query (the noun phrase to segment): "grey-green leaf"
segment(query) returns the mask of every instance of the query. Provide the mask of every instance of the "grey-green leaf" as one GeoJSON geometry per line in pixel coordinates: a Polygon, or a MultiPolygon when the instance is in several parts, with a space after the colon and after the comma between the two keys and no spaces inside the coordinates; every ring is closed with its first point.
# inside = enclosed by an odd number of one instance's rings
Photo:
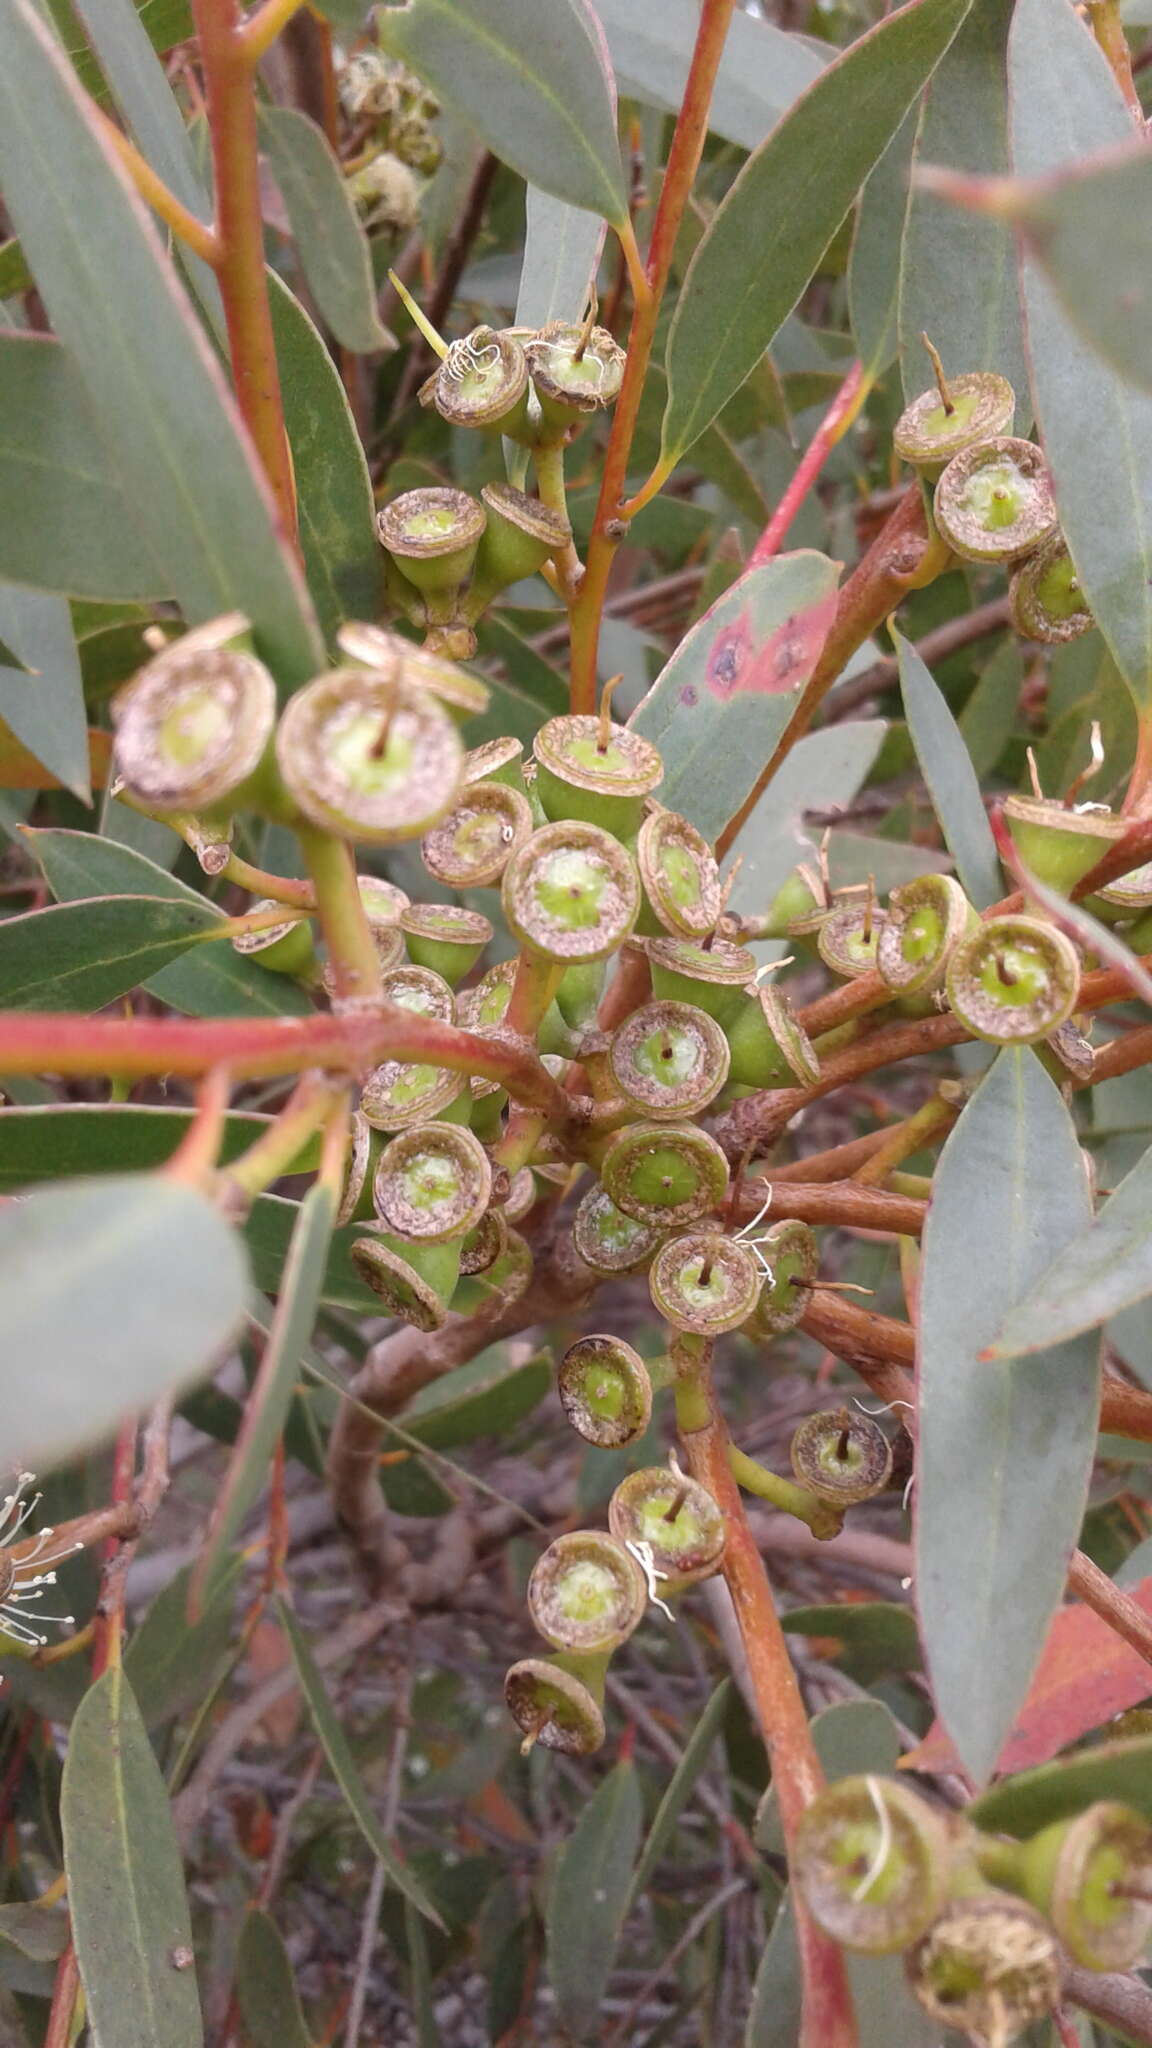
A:
{"type": "Polygon", "coordinates": [[[904,120],[865,183],[858,206],[848,274],[848,290],[852,329],[858,354],[869,381],[881,374],[896,356],[899,338],[900,265],[905,220],[909,205],[909,176],[920,111],[915,106],[904,120]]]}
{"type": "Polygon", "coordinates": [[[0,12],[0,180],[9,212],[59,337],[69,349],[170,591],[191,621],[239,608],[253,620],[260,647],[286,689],[308,679],[320,665],[320,642],[301,574],[278,533],[274,507],[220,372],[140,203],[97,132],[67,63],[28,0],[11,0],[0,12]]]}
{"type": "Polygon", "coordinates": [[[548,1973],[564,2025],[577,2042],[599,2040],[603,1998],[630,1895],[633,1867],[640,1839],[642,1804],[635,1766],[630,1759],[617,1763],[589,1801],[557,1858],[546,1919],[548,1973]]]}
{"type": "Polygon", "coordinates": [[[384,10],[376,17],[382,45],[401,58],[472,122],[489,148],[530,184],[621,226],[628,218],[610,83],[599,44],[599,28],[580,0],[445,0],[409,0],[406,6],[384,10]]]}
{"type": "Polygon", "coordinates": [[[0,716],[18,738],[58,779],[85,803],[90,800],[88,731],[80,663],[67,600],[60,595],[0,582],[0,635],[24,668],[0,667],[0,716]]]}
{"type": "Polygon", "coordinates": [[[1005,1358],[1040,1349],[1091,1329],[1152,1293],[1152,1153],[1150,1149],[1119,1184],[1084,1233],[1073,1240],[1006,1317],[991,1347],[995,1357],[1005,1358]]]}
{"type": "Polygon", "coordinates": [[[666,357],[670,391],[663,431],[663,459],[670,464],[685,452],[748,376],[800,296],[863,183],[882,156],[967,13],[970,0],[914,0],[869,31],[828,67],[749,159],[718,210],[691,262],[670,328],[666,357]]]}
{"type": "Polygon", "coordinates": [[[818,835],[807,830],[805,812],[832,812],[849,807],[870,773],[888,729],[884,721],[875,719],[834,724],[801,739],[785,758],[736,839],[731,852],[743,860],[729,902],[734,913],[763,913],[798,864],[815,858],[818,835]]]}
{"type": "Polygon", "coordinates": [[[671,1842],[678,1819],[691,1797],[696,1784],[708,1763],[731,1699],[732,1681],[724,1678],[713,1692],[691,1731],[679,1761],[666,1784],[631,1880],[629,1898],[631,1904],[642,1894],[653,1871],[671,1842]]]}
{"type": "Polygon", "coordinates": [[[1003,1049],[964,1110],[940,1157],[923,1242],[920,1295],[920,1442],[917,1471],[916,1576],[921,1626],[936,1704],[966,1768],[979,1784],[987,1779],[1024,1697],[1064,1587],[1068,1560],[1078,1538],[1095,1445],[1099,1396],[1099,1342],[1081,1337],[1021,1361],[989,1361],[984,1355],[1008,1314],[1091,1219],[1090,1196],[1076,1132],[1060,1094],[1029,1047],[1003,1049]]]}
{"type": "MultiPolygon", "coordinates": [[[[65,829],[28,831],[25,838],[59,902],[75,903],[100,895],[149,896],[174,903],[200,906],[206,927],[223,915],[202,896],[142,854],[111,839],[65,829]]],[[[291,979],[258,966],[258,962],[237,953],[228,941],[197,947],[146,977],[150,992],[186,1014],[218,1016],[241,1015],[261,1017],[310,1014],[313,1006],[305,992],[291,979]]]]}
{"type": "Polygon", "coordinates": [[[117,1665],[92,1684],[72,1723],[61,1791],[61,1820],[73,1937],[92,2030],[104,2048],[201,2048],[203,2033],[192,1950],[192,1931],[180,1857],[166,1787],[127,1678],[117,1665]]]}
{"type": "MultiPolygon", "coordinates": [[[[709,110],[710,129],[744,149],[756,149],[767,132],[818,75],[833,52],[824,54],[808,39],[781,30],[767,20],[754,19],[737,9],[731,20],[709,110]]],[[[621,93],[675,113],[679,109],[699,26],[699,11],[694,0],[598,0],[597,10],[604,27],[621,93]]]]}
{"type": "Polygon", "coordinates": [[[219,921],[219,914],[205,902],[180,903],[143,896],[105,896],[0,920],[0,1000],[11,1010],[96,1010],[118,999],[201,939],[204,932],[219,921]]]}
{"type": "Polygon", "coordinates": [[[165,595],[166,580],[139,528],[99,430],[85,386],[68,352],[50,337],[8,331],[0,334],[0,576],[37,588],[99,599],[153,598],[165,595]]]}
{"type": "Polygon", "coordinates": [[[274,1920],[262,1910],[253,1906],[246,1914],[241,1929],[236,1961],[236,1990],[244,2026],[253,2048],[310,2048],[311,2039],[304,2020],[287,1951],[274,1920]]]}
{"type": "Polygon", "coordinates": [[[391,347],[394,342],[378,318],[369,244],[347,191],[341,168],[320,128],[296,108],[266,106],[260,112],[260,135],[287,210],[301,267],[320,315],[340,343],[353,352],[368,353],[391,347]]]}
{"type": "Polygon", "coordinates": [[[913,645],[894,629],[904,707],[911,738],[946,843],[956,863],[958,876],[971,902],[981,910],[1001,899],[1003,890],[995,844],[971,758],[945,698],[913,645]]]}
{"type": "Polygon", "coordinates": [[[915,184],[915,166],[921,164],[992,173],[1009,169],[1006,73],[1006,47],[1013,0],[979,0],[960,29],[928,87],[918,133],[902,254],[899,322],[904,394],[909,401],[932,383],[931,368],[920,337],[926,330],[941,351],[946,372],[995,371],[1006,377],[1019,395],[1021,416],[1029,414],[1020,291],[1012,236],[1000,221],[955,208],[915,184]]]}
{"type": "Polygon", "coordinates": [[[238,1554],[213,1587],[211,1600],[196,1623],[188,1623],[188,1598],[192,1567],[185,1567],[171,1578],[152,1602],[138,1627],[134,1627],[124,1654],[124,1667],[146,1726],[153,1729],[203,1700],[209,1676],[228,1652],[233,1633],[233,1607],[246,1562],[238,1554]]]}
{"type": "MultiPolygon", "coordinates": [[[[1152,396],[1133,389],[1078,335],[1034,261],[1024,260],[1024,300],[1035,409],[1054,480],[1063,527],[1084,594],[1138,706],[1152,699],[1152,396]]],[[[1017,0],[1008,47],[1013,162],[1016,173],[1035,178],[1132,138],[1132,121],[1107,61],[1067,0],[1017,0]]]]}
{"type": "Polygon", "coordinates": [[[837,566],[815,551],[798,551],[747,571],[690,630],[629,722],[660,748],[666,768],[661,800],[684,814],[712,840],[746,800],[795,707],[796,697],[818,660],[835,610],[837,566]]]}
{"type": "Polygon", "coordinates": [[[5,1335],[0,1375],[0,1436],[9,1457],[54,1464],[75,1449],[102,1441],[118,1420],[195,1381],[214,1364],[239,1327],[246,1307],[247,1265],[240,1239],[205,1196],[162,1175],[119,1175],[33,1190],[0,1208],[0,1325],[5,1335]]]}
{"type": "Polygon", "coordinates": [[[604,237],[604,225],[600,216],[572,206],[531,185],[527,189],[525,245],[514,324],[538,329],[556,318],[574,323],[583,317],[591,284],[595,277],[604,237]]]}
{"type": "Polygon", "coordinates": [[[355,1763],[346,1735],[329,1699],[321,1674],[296,1617],[284,1603],[277,1601],[277,1614],[288,1640],[301,1685],[318,1738],[352,1816],[378,1860],[383,1863],[391,1882],[424,1916],[440,1926],[440,1918],[423,1889],[384,1834],[374,1810],[371,1797],[355,1763]]]}

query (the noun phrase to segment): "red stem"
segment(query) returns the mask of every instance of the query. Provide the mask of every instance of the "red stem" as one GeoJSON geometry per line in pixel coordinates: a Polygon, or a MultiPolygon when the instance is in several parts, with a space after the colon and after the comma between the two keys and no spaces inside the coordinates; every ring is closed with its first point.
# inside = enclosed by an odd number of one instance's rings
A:
{"type": "Polygon", "coordinates": [[[749,557],[748,567],[759,566],[775,557],[788,530],[833,448],[851,424],[866,393],[862,365],[857,360],[850,370],[804,454],[776,509],[749,557]]]}

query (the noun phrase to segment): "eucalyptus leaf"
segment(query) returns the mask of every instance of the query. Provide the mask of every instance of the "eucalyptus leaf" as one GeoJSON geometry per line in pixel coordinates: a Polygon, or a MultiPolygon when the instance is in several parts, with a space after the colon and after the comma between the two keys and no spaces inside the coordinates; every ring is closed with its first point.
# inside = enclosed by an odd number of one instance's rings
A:
{"type": "Polygon", "coordinates": [[[0,1906],[0,1943],[9,1944],[33,1961],[48,1962],[57,1960],[67,1946],[69,1939],[69,1923],[66,1913],[32,1903],[13,1903],[0,1906]]]}
{"type": "Polygon", "coordinates": [[[23,745],[84,803],[90,802],[88,730],[80,664],[67,601],[62,596],[0,582],[0,633],[23,667],[0,666],[0,717],[23,745]]]}
{"type": "Polygon", "coordinates": [[[394,346],[394,340],[379,321],[369,245],[348,192],[342,169],[321,130],[304,114],[294,107],[266,106],[260,112],[260,135],[287,210],[300,264],[320,316],[341,345],[353,352],[372,353],[394,346]]]}
{"type": "Polygon", "coordinates": [[[1077,1134],[1059,1092],[1030,1048],[1006,1047],[978,1086],[943,1149],[935,1176],[922,1247],[919,1342],[920,1442],[917,1466],[916,1577],[921,1627],[935,1701],[965,1767],[979,1784],[988,1778],[1028,1687],[1053,1614],[1062,1599],[1069,1557],[1079,1535],[1095,1444],[1099,1398],[1099,1342],[1081,1337],[1026,1359],[991,1363],[984,1354],[1003,1323],[1040,1275],[1088,1225],[1092,1209],[1077,1134]]]}
{"type": "Polygon", "coordinates": [[[914,0],[879,23],[833,61],[749,159],[719,207],[690,264],[669,330],[666,361],[670,391],[663,432],[663,460],[671,466],[693,443],[747,377],[798,300],[864,182],[881,158],[967,13],[970,0],[914,0]],[[797,191],[805,193],[803,209],[794,204],[797,191]]]}
{"type": "Polygon", "coordinates": [[[555,319],[577,323],[584,315],[590,288],[595,278],[604,239],[604,222],[598,215],[570,205],[529,184],[526,196],[526,229],[523,261],[514,321],[516,326],[538,328],[555,319]]]}
{"type": "Polygon", "coordinates": [[[1007,378],[1019,396],[1021,415],[1028,415],[1028,383],[1017,267],[1011,234],[1001,221],[951,206],[915,183],[916,166],[927,165],[995,173],[1009,170],[1006,69],[1006,49],[1013,0],[982,0],[973,8],[934,74],[926,95],[917,138],[902,251],[899,317],[901,363],[905,396],[909,402],[932,383],[931,368],[920,336],[926,330],[939,348],[948,374],[992,370],[1007,378]]]}
{"type": "Polygon", "coordinates": [[[197,942],[220,918],[208,904],[166,901],[153,897],[125,895],[100,897],[0,920],[0,1001],[10,1010],[97,1010],[117,1000],[197,942]]]}
{"type": "Polygon", "coordinates": [[[1096,1327],[1113,1315],[1152,1294],[1152,1153],[1150,1149],[1108,1198],[1086,1230],[1067,1245],[1005,1319],[990,1349],[996,1358],[1006,1358],[1037,1351],[1096,1327]]]}
{"type": "Polygon", "coordinates": [[[947,844],[966,894],[977,909],[984,909],[1001,899],[1003,890],[996,848],[973,765],[962,735],[944,697],[914,646],[893,628],[906,718],[919,763],[947,844]]]}
{"type": "Polygon", "coordinates": [[[835,611],[837,567],[821,554],[801,550],[747,571],[692,627],[629,722],[660,749],[666,771],[660,801],[686,815],[709,839],[714,839],[747,798],[793,712],[798,695],[819,657],[835,611]]]}
{"type": "Polygon", "coordinates": [[[731,1701],[732,1681],[724,1678],[714,1690],[695,1723],[676,1766],[665,1786],[631,1879],[630,1903],[634,1903],[642,1894],[653,1872],[673,1840],[677,1823],[710,1759],[731,1701]]]}
{"type": "Polygon", "coordinates": [[[480,1436],[505,1434],[535,1409],[554,1385],[549,1355],[541,1352],[521,1363],[502,1345],[482,1352],[479,1357],[439,1377],[416,1397],[400,1417],[408,1433],[433,1449],[445,1449],[469,1443],[480,1436]]]}
{"type": "Polygon", "coordinates": [[[888,729],[881,719],[833,724],[800,740],[783,761],[733,844],[733,858],[742,860],[728,904],[735,914],[764,913],[799,862],[815,859],[822,828],[806,829],[805,814],[810,811],[824,814],[849,807],[872,770],[888,729]]]}
{"type": "MultiPolygon", "coordinates": [[[[813,1743],[825,1777],[832,1783],[845,1776],[870,1773],[888,1776],[894,1773],[903,1747],[896,1722],[889,1708],[878,1699],[864,1698],[837,1702],[813,1715],[810,1725],[813,1743]]],[[[784,1856],[785,1841],[775,1786],[769,1785],[758,1806],[753,1831],[753,1843],[762,1854],[784,1856]]]]}
{"type": "Polygon", "coordinates": [[[59,337],[69,349],[169,589],[192,623],[238,607],[253,620],[259,645],[286,689],[307,680],[320,666],[320,642],[301,575],[279,535],[274,506],[208,343],[200,331],[142,206],[101,136],[55,41],[28,0],[12,0],[0,12],[0,178],[6,205],[59,337]]]}
{"type": "Polygon", "coordinates": [[[152,598],[164,595],[167,579],[154,560],[102,438],[84,382],[67,351],[50,336],[0,332],[0,576],[40,589],[98,598],[152,598]]]}
{"type": "Polygon", "coordinates": [[[896,132],[865,183],[859,201],[848,272],[849,307],[857,351],[869,381],[882,374],[898,351],[901,257],[905,219],[909,205],[909,177],[920,109],[914,107],[896,132]]]}
{"type": "MultiPolygon", "coordinates": [[[[1152,398],[1117,375],[1071,325],[1051,286],[1032,259],[1025,258],[1023,280],[1028,346],[1036,413],[1055,486],[1063,529],[1084,595],[1138,706],[1152,702],[1152,398]]],[[[1013,167],[1019,175],[1039,178],[1133,137],[1131,116],[1105,57],[1067,0],[1017,0],[1009,43],[1009,80],[1013,167]]]]}
{"type": "Polygon", "coordinates": [[[236,1596],[245,1568],[245,1559],[238,1554],[216,1581],[207,1607],[194,1623],[188,1621],[190,1566],[176,1573],[153,1600],[138,1627],[134,1627],[124,1655],[124,1667],[146,1726],[153,1730],[202,1700],[207,1675],[215,1670],[228,1651],[232,1639],[236,1596]]]}
{"type": "Polygon", "coordinates": [[[304,2020],[286,1947],[272,1917],[258,1907],[249,1908],[242,1923],[236,1958],[236,1995],[251,2048],[310,2048],[311,2038],[304,2020]]]}
{"type": "Polygon", "coordinates": [[[496,0],[408,0],[406,5],[379,12],[376,25],[383,47],[398,56],[471,121],[488,147],[531,185],[622,227],[628,218],[610,80],[601,46],[599,24],[581,0],[496,0]]]}
{"type": "Polygon", "coordinates": [[[297,1619],[283,1602],[276,1602],[277,1615],[286,1635],[299,1680],[317,1735],[349,1811],[372,1851],[402,1895],[436,1925],[443,1924],[424,1890],[382,1831],[370,1796],[354,1760],[346,1735],[327,1694],[323,1679],[297,1619]]]}
{"type": "Polygon", "coordinates": [[[89,1689],[72,1722],[61,1793],[61,1819],[73,1938],[91,2026],[103,2048],[197,2048],[204,2039],[192,1952],[192,1931],[180,1857],[166,1787],[125,1672],[114,1664],[89,1689]]]}
{"type": "MultiPolygon", "coordinates": [[[[68,829],[27,831],[26,840],[58,902],[79,903],[98,895],[148,896],[175,904],[198,906],[205,929],[224,915],[194,890],[142,854],[114,840],[68,829]]],[[[177,1009],[193,1015],[245,1015],[257,1017],[310,1014],[313,1007],[306,993],[289,977],[269,971],[223,942],[199,947],[146,978],[150,992],[177,1009]]]]}
{"type": "Polygon", "coordinates": [[[161,1175],[116,1175],[34,1190],[0,1207],[0,1324],[6,1335],[0,1374],[0,1435],[9,1456],[52,1464],[80,1447],[100,1442],[118,1420],[187,1385],[212,1366],[240,1326],[246,1306],[247,1270],[240,1240],[207,1199],[196,1191],[161,1175]]]}
{"type": "MultiPolygon", "coordinates": [[[[103,1173],[144,1171],[163,1165],[188,1130],[194,1112],[190,1109],[120,1103],[77,1104],[53,1101],[28,1105],[7,1103],[0,1119],[0,1191],[7,1193],[35,1181],[103,1173]]],[[[269,1129],[270,1118],[236,1111],[224,1121],[219,1156],[221,1164],[227,1164],[269,1129]]],[[[300,1171],[315,1169],[315,1142],[293,1164],[300,1171]]]]}
{"type": "MultiPolygon", "coordinates": [[[[709,124],[712,131],[745,149],[754,149],[778,119],[818,75],[832,54],[802,36],[786,32],[764,19],[754,19],[737,8],[730,22],[709,109],[709,124]]],[[[672,112],[678,111],[689,72],[699,24],[699,11],[694,0],[596,0],[621,93],[672,112]]]]}
{"type": "Polygon", "coordinates": [[[602,2001],[631,1892],[633,1866],[639,1845],[642,1821],[642,1802],[635,1766],[630,1759],[618,1762],[586,1804],[557,1858],[546,1918],[547,1963],[549,1977],[565,2027],[577,2042],[601,2039],[602,2001]]]}
{"type": "Polygon", "coordinates": [[[974,1825],[990,1832],[1028,1837],[1053,1822],[1077,1814],[1098,1800],[1114,1800],[1132,1806],[1152,1821],[1152,1736],[1103,1743],[1028,1771],[1017,1773],[983,1793],[967,1811],[974,1825]]]}

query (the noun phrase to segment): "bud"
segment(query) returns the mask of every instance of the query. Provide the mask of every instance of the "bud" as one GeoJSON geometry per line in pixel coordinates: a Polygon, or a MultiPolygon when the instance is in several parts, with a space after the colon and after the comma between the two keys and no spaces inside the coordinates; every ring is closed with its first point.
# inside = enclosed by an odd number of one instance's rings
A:
{"type": "Polygon", "coordinates": [[[954,1900],[906,1957],[905,1972],[913,1994],[932,2020],[963,2032],[982,2048],[1001,2048],[1058,2006],[1062,1990],[1062,1969],[1056,1937],[1038,1913],[1019,1899],[991,1891],[954,1900]]]}

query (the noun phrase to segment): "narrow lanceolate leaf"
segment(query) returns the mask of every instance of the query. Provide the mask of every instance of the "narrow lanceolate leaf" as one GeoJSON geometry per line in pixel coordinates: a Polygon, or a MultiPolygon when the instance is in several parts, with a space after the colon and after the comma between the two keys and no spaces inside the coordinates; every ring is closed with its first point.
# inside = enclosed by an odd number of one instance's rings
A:
{"type": "Polygon", "coordinates": [[[347,190],[341,169],[322,131],[305,115],[292,107],[266,107],[260,110],[260,134],[289,217],[299,261],[321,317],[344,348],[366,353],[392,347],[392,339],[378,318],[369,245],[347,190]]]}
{"type": "Polygon", "coordinates": [[[144,896],[107,896],[0,920],[0,1003],[9,1010],[97,1010],[117,1000],[198,941],[220,915],[207,903],[177,903],[144,896]]]}
{"type": "Polygon", "coordinates": [[[319,667],[320,645],[302,577],[278,534],[274,506],[208,343],[198,327],[146,213],[97,131],[61,52],[28,0],[11,0],[0,12],[0,188],[53,323],[82,377],[108,448],[168,587],[191,621],[239,607],[253,620],[261,650],[286,688],[306,680],[319,667]]]}
{"type": "Polygon", "coordinates": [[[643,1892],[655,1868],[672,1840],[678,1820],[708,1762],[731,1699],[732,1681],[725,1678],[715,1689],[694,1726],[678,1763],[666,1785],[630,1882],[629,1903],[634,1902],[643,1892]]]}
{"type": "Polygon", "coordinates": [[[355,1763],[346,1736],[330,1700],[321,1675],[299,1624],[287,1605],[277,1601],[277,1614],[288,1640],[300,1682],[318,1738],[352,1816],[392,1883],[427,1918],[441,1926],[440,1918],[415,1876],[410,1872],[380,1827],[370,1794],[355,1763]]]}
{"type": "Polygon", "coordinates": [[[1093,1328],[1152,1293],[1152,1151],[1148,1151],[1108,1198],[1089,1227],[1066,1247],[1004,1321],[990,1347],[993,1357],[1004,1358],[1038,1350],[1093,1328]]]}
{"type": "MultiPolygon", "coordinates": [[[[909,401],[932,384],[932,370],[920,337],[926,330],[941,352],[946,372],[995,371],[1006,377],[1019,395],[1022,417],[1029,413],[1019,285],[1012,236],[1000,221],[955,208],[915,184],[915,167],[903,243],[900,303],[900,350],[905,396],[909,401]]],[[[980,0],[964,23],[928,86],[913,163],[989,173],[1008,170],[1009,156],[1005,63],[1013,0],[980,0]]]]}
{"type": "Polygon", "coordinates": [[[245,2029],[253,2048],[310,2048],[311,2039],[303,2017],[286,1946],[272,1917],[258,1908],[250,1908],[243,1921],[236,1957],[236,1993],[245,2029]]]}
{"type": "MultiPolygon", "coordinates": [[[[102,1173],[144,1171],[164,1164],[186,1133],[194,1113],[191,1109],[119,1103],[72,1104],[52,1101],[30,1105],[6,1104],[0,1123],[0,1193],[7,1193],[37,1181],[102,1173]]],[[[235,1112],[225,1120],[218,1157],[225,1165],[267,1131],[271,1119],[247,1112],[235,1112]]],[[[292,1165],[293,1172],[314,1171],[318,1162],[316,1141],[311,1142],[292,1165]]]]}
{"type": "Polygon", "coordinates": [[[1028,1687],[1064,1586],[1068,1560],[1078,1538],[1095,1444],[1099,1396],[1099,1342],[1081,1337],[1020,1361],[989,1361],[984,1355],[1010,1311],[1025,1298],[1042,1272],[1088,1226],[1092,1208],[1075,1128],[1060,1095],[1030,1048],[1003,1049],[971,1099],[940,1156],[923,1242],[920,1305],[920,1441],[916,1493],[916,1576],[921,1624],[934,1699],[967,1771],[980,1783],[988,1778],[1028,1687]]]}
{"type": "Polygon", "coordinates": [[[661,799],[687,816],[711,840],[746,800],[793,711],[797,697],[819,657],[835,611],[837,566],[815,551],[799,551],[747,571],[692,628],[629,722],[659,747],[666,767],[661,799]]]}
{"type": "Polygon", "coordinates": [[[862,185],[880,159],[967,13],[970,0],[914,0],[871,30],[824,71],[748,161],[719,208],[690,265],[670,329],[666,358],[671,393],[663,431],[663,460],[670,464],[687,450],[750,373],[804,289],[862,185]]]}
{"type": "Polygon", "coordinates": [[[337,626],[348,619],[375,619],[380,605],[382,557],[375,529],[375,509],[367,461],[336,365],[309,316],[275,273],[267,272],[287,431],[293,459],[301,546],[310,593],[325,639],[332,642],[337,626]]]}
{"type": "MultiPolygon", "coordinates": [[[[1030,258],[1023,265],[1024,298],[1035,407],[1047,458],[1053,474],[1062,524],[1084,594],[1137,704],[1152,702],[1152,398],[1115,373],[1073,327],[1050,285],[1030,258]]],[[[1018,0],[1008,46],[1013,169],[1024,177],[1039,177],[1132,138],[1131,117],[1105,58],[1067,0],[1018,0]]]]}
{"type": "Polygon", "coordinates": [[[404,60],[444,98],[469,118],[489,148],[530,184],[621,226],[628,216],[610,81],[601,51],[598,27],[580,0],[480,0],[408,0],[405,6],[381,11],[376,28],[384,47],[404,60]]]}
{"type": "Polygon", "coordinates": [[[0,335],[0,576],[39,589],[98,599],[156,598],[166,594],[166,578],[153,559],[101,437],[85,385],[67,351],[50,337],[8,331],[0,335]]]}
{"type": "Polygon", "coordinates": [[[203,2034],[192,1948],[192,1931],[180,1857],[166,1786],[124,1670],[113,1666],[88,1690],[72,1722],[62,1784],[61,1820],[72,1932],[91,2025],[103,2048],[199,2048],[203,2034]]]}
{"type": "MultiPolygon", "coordinates": [[[[709,110],[709,125],[715,133],[745,149],[754,148],[818,74],[833,52],[824,55],[807,39],[781,30],[766,20],[752,19],[738,9],[731,20],[709,110]]],[[[680,108],[700,21],[695,0],[597,0],[597,12],[603,24],[621,93],[674,113],[680,108]]]]}
{"type": "Polygon", "coordinates": [[[897,131],[864,185],[858,207],[848,274],[850,316],[857,352],[869,381],[880,375],[897,354],[902,237],[909,204],[909,175],[920,110],[914,106],[897,131]]]}
{"type": "Polygon", "coordinates": [[[526,197],[526,225],[525,246],[514,324],[537,328],[554,319],[576,322],[582,318],[599,261],[604,235],[604,224],[601,217],[570,205],[530,185],[526,197]]]}
{"type": "Polygon", "coordinates": [[[78,1446],[100,1442],[117,1421],[190,1382],[212,1365],[238,1328],[246,1306],[247,1270],[240,1240],[201,1194],[162,1176],[121,1175],[36,1190],[0,1208],[0,1325],[6,1334],[0,1372],[0,1436],[10,1456],[55,1463],[78,1446]]]}
{"type": "Polygon", "coordinates": [[[568,2032],[580,2043],[601,2039],[602,2001],[630,1894],[633,1866],[639,1843],[642,1820],[642,1802],[634,1763],[619,1761],[591,1798],[558,1856],[547,1914],[547,1969],[560,2013],[568,2032]]]}
{"type": "MultiPolygon", "coordinates": [[[[96,896],[125,895],[154,897],[167,902],[190,905],[208,913],[205,928],[223,915],[199,894],[140,853],[109,838],[64,829],[26,831],[25,838],[55,897],[62,903],[78,903],[96,896]]],[[[305,1015],[313,1008],[306,994],[292,979],[260,967],[257,961],[238,954],[228,941],[197,946],[145,977],[150,992],[176,1009],[192,1015],[249,1016],[305,1015]]]]}
{"type": "Polygon", "coordinates": [[[20,742],[85,803],[90,799],[88,732],[80,664],[68,603],[63,596],[0,582],[0,635],[23,668],[0,667],[0,717],[20,742]]]}
{"type": "Polygon", "coordinates": [[[959,729],[943,695],[914,646],[894,630],[905,712],[913,744],[945,841],[955,861],[958,875],[971,902],[980,910],[999,900],[1003,893],[995,844],[972,761],[959,729]]]}
{"type": "Polygon", "coordinates": [[[756,805],[734,843],[732,853],[742,861],[728,904],[735,913],[762,914],[799,862],[816,860],[820,832],[806,826],[806,813],[847,809],[868,777],[889,728],[883,720],[843,721],[800,739],[774,775],[763,800],[756,805]]]}
{"type": "Polygon", "coordinates": [[[327,1264],[335,1207],[331,1190],[318,1181],[307,1193],[298,1210],[276,1305],[258,1373],[245,1404],[244,1421],[195,1567],[194,1605],[228,1557],[229,1546],[265,1483],[275,1447],[284,1425],[305,1350],[311,1336],[327,1264]]]}

